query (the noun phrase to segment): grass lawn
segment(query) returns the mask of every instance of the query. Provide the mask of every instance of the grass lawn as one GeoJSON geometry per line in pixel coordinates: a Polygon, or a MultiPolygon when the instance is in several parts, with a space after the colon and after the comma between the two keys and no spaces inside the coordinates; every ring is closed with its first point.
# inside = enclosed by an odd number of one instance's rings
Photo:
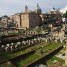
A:
{"type": "Polygon", "coordinates": [[[47,61],[47,65],[52,65],[56,63],[57,62],[61,63],[62,64],[66,63],[64,61],[64,60],[54,56],[54,57],[47,61]],[[55,61],[56,61],[56,62],[55,63],[55,61]]]}
{"type": "Polygon", "coordinates": [[[57,48],[59,48],[57,47],[61,45],[61,43],[57,43],[53,42],[54,43],[48,43],[47,45],[41,46],[39,46],[41,47],[36,50],[36,53],[33,54],[24,59],[22,59],[22,60],[17,62],[18,67],[20,67],[25,66],[36,61],[46,55],[49,54],[49,53],[57,48]],[[47,51],[42,54],[41,51],[45,51],[47,51]],[[49,49],[50,49],[50,50],[49,51],[49,49]]]}
{"type": "Polygon", "coordinates": [[[42,43],[40,43],[40,44],[29,47],[28,48],[23,50],[23,49],[19,51],[12,53],[5,54],[1,56],[0,57],[0,62],[13,58],[24,54],[29,52],[33,50],[30,49],[36,49],[34,48],[38,49],[41,45],[45,45],[42,43]]]}

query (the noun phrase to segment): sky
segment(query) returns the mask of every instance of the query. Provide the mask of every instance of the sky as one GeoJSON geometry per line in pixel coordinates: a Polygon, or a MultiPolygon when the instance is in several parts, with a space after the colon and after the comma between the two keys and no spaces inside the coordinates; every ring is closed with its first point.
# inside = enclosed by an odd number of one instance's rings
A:
{"type": "Polygon", "coordinates": [[[0,0],[0,16],[7,15],[11,15],[17,13],[23,12],[25,7],[25,5],[27,5],[30,11],[31,10],[35,10],[37,3],[38,3],[41,8],[43,12],[48,12],[46,11],[52,10],[53,7],[58,8],[65,8],[63,7],[67,6],[67,0],[0,0]]]}

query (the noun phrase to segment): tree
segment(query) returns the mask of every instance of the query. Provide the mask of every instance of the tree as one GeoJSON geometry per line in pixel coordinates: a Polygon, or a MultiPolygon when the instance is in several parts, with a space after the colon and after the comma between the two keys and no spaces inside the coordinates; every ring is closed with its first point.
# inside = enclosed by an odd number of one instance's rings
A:
{"type": "Polygon", "coordinates": [[[63,17],[66,18],[67,18],[67,10],[66,13],[63,14],[63,17]]]}

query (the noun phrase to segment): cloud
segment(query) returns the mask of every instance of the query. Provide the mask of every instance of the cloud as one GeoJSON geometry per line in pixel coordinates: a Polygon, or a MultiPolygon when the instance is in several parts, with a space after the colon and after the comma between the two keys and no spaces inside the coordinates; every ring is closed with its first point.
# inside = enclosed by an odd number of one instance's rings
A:
{"type": "Polygon", "coordinates": [[[25,5],[29,5],[28,6],[30,10],[34,10],[36,8],[36,4],[39,3],[40,7],[42,8],[43,12],[45,12],[52,9],[53,7],[60,8],[67,6],[66,2],[67,4],[67,1],[65,0],[0,0],[0,16],[5,15],[15,14],[14,13],[25,11],[24,10],[25,5]]]}

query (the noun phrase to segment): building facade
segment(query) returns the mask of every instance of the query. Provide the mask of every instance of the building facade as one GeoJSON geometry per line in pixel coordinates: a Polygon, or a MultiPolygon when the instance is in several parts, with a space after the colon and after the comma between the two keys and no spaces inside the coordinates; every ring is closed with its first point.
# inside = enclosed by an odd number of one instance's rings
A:
{"type": "Polygon", "coordinates": [[[21,26],[24,28],[33,28],[40,25],[40,16],[35,12],[24,12],[26,13],[22,13],[21,18],[21,26]]]}
{"type": "Polygon", "coordinates": [[[37,3],[37,7],[35,11],[32,11],[28,10],[28,6],[26,4],[25,8],[25,12],[15,14],[10,17],[14,22],[15,23],[17,28],[33,28],[42,24],[42,20],[40,16],[41,12],[42,12],[41,9],[37,3]]]}

